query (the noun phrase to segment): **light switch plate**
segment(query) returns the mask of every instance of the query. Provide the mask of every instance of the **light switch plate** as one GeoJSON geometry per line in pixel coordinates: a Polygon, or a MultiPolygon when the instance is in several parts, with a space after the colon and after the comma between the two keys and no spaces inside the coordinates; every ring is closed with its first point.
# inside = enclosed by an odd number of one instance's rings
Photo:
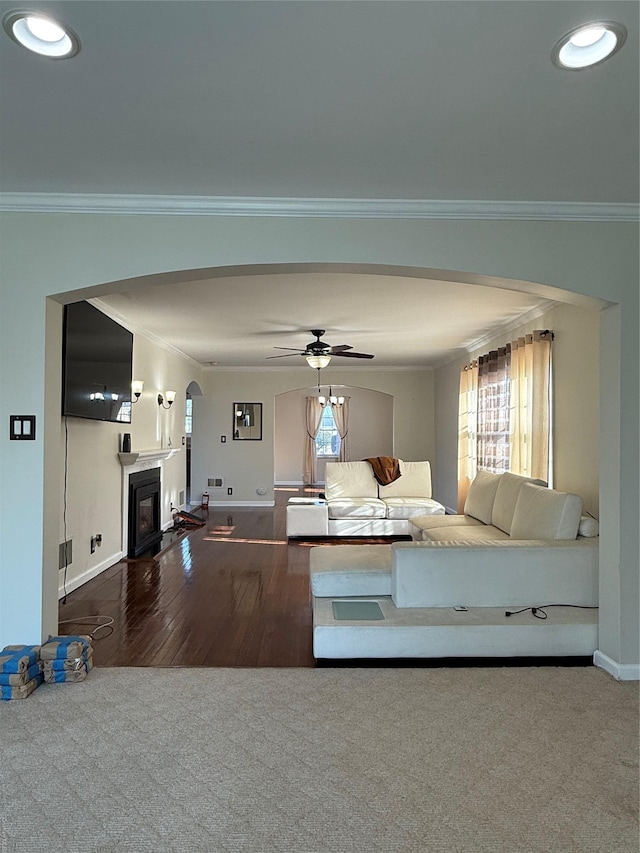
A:
{"type": "Polygon", "coordinates": [[[10,440],[35,440],[36,436],[36,415],[10,415],[10,440]]]}

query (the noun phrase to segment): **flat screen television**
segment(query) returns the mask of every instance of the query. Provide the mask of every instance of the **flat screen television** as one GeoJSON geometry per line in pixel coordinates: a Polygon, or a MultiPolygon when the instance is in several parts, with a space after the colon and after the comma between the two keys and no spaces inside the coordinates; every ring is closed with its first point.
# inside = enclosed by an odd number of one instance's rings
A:
{"type": "Polygon", "coordinates": [[[133,334],[88,302],[82,301],[65,305],[63,331],[63,374],[62,415],[105,421],[131,423],[131,395],[133,334]]]}

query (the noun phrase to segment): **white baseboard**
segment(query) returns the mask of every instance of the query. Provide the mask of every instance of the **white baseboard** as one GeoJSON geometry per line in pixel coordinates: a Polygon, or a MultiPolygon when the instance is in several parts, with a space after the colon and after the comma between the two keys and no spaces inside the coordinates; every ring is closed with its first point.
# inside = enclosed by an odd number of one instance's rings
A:
{"type": "Polygon", "coordinates": [[[237,507],[254,507],[269,508],[275,506],[275,501],[210,501],[209,508],[216,507],[216,508],[237,507]]]}
{"type": "Polygon", "coordinates": [[[66,586],[66,590],[63,582],[64,578],[64,569],[59,570],[59,582],[58,597],[60,601],[66,594],[70,593],[98,575],[118,562],[126,555],[121,551],[112,555],[95,566],[86,570],[79,575],[67,580],[66,586]]]}
{"type": "Polygon", "coordinates": [[[640,680],[640,664],[620,664],[599,650],[596,650],[594,654],[594,665],[605,670],[617,680],[622,681],[631,681],[640,680]]]}

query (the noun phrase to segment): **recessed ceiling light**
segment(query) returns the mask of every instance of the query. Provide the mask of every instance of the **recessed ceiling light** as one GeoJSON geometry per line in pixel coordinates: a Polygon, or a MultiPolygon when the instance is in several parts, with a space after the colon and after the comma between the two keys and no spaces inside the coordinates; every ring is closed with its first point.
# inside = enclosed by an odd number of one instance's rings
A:
{"type": "Polygon", "coordinates": [[[622,46],[626,40],[627,32],[624,26],[615,22],[601,21],[584,24],[575,28],[560,39],[553,49],[551,56],[554,64],[563,69],[578,70],[596,65],[615,54],[622,46]]]}
{"type": "Polygon", "coordinates": [[[77,54],[80,49],[79,39],[73,31],[47,15],[25,11],[12,11],[3,17],[3,26],[6,32],[14,41],[33,52],[46,57],[57,59],[69,58],[77,54]]]}

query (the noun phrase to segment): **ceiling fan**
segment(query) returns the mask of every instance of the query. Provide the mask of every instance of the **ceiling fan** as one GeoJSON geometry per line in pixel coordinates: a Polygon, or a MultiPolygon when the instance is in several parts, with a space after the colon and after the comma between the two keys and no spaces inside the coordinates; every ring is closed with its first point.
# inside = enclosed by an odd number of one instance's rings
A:
{"type": "Polygon", "coordinates": [[[333,346],[319,339],[325,334],[325,330],[310,330],[311,334],[315,336],[316,340],[309,343],[305,349],[299,349],[284,347],[275,347],[273,348],[284,350],[291,350],[285,355],[278,355],[267,357],[271,359],[276,358],[289,357],[295,355],[301,355],[305,357],[310,367],[320,369],[327,366],[330,362],[333,356],[366,359],[371,359],[375,356],[370,354],[354,352],[352,347],[346,344],[333,346]]]}

